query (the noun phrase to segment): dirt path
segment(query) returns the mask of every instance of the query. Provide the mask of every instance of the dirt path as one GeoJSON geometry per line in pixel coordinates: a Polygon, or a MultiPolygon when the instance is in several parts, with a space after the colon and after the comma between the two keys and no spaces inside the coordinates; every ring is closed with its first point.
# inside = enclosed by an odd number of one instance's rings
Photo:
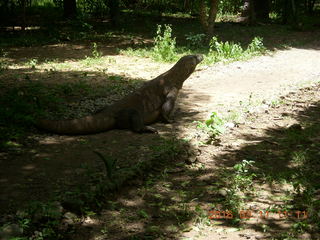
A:
{"type": "Polygon", "coordinates": [[[293,48],[288,50],[279,51],[274,54],[255,58],[244,62],[236,62],[225,65],[219,64],[209,68],[198,71],[185,83],[180,100],[182,105],[191,111],[195,110],[202,114],[208,114],[217,109],[221,109],[221,104],[225,110],[239,107],[239,101],[248,101],[251,94],[254,101],[275,100],[280,96],[285,95],[291,91],[309,83],[320,80],[320,51],[315,49],[299,49],[293,48]]]}

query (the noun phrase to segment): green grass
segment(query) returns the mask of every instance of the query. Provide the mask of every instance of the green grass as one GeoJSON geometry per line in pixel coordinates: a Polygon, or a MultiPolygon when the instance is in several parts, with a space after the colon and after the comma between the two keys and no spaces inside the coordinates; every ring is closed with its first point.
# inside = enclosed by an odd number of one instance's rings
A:
{"type": "Polygon", "coordinates": [[[217,37],[213,37],[210,42],[207,48],[205,45],[205,34],[194,34],[190,33],[184,36],[188,46],[189,47],[176,47],[176,40],[172,35],[172,29],[169,25],[165,25],[162,33],[162,26],[158,24],[156,35],[154,38],[154,47],[132,49],[131,47],[121,51],[121,53],[132,56],[149,57],[156,61],[165,62],[173,62],[178,60],[183,55],[200,53],[204,53],[205,57],[202,64],[207,65],[211,65],[217,62],[228,62],[248,59],[254,56],[260,55],[265,53],[266,49],[263,44],[263,39],[260,37],[255,37],[248,45],[246,49],[243,49],[240,44],[226,41],[227,42],[222,42],[218,41],[217,37]]]}
{"type": "Polygon", "coordinates": [[[259,37],[255,37],[251,42],[246,49],[243,49],[240,44],[235,43],[226,41],[227,42],[219,42],[217,38],[213,37],[209,44],[209,50],[205,57],[204,64],[209,65],[213,64],[217,62],[228,62],[248,59],[254,56],[261,55],[265,53],[266,49],[263,44],[263,39],[259,37]]]}
{"type": "Polygon", "coordinates": [[[4,51],[0,49],[0,75],[1,73],[2,72],[8,68],[8,64],[6,58],[5,59],[6,55],[6,54],[7,53],[3,52],[4,51]]]}

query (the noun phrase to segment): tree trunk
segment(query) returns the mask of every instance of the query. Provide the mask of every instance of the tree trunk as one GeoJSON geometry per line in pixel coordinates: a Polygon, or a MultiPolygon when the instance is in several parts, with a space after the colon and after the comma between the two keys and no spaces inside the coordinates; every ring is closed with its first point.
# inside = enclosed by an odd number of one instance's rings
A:
{"type": "Polygon", "coordinates": [[[243,9],[241,15],[239,19],[239,22],[250,24],[253,24],[257,22],[257,21],[262,22],[266,22],[269,20],[269,16],[270,8],[269,0],[244,0],[243,9]]]}
{"type": "Polygon", "coordinates": [[[26,27],[26,0],[22,0],[22,18],[21,29],[24,31],[26,27]]]}
{"type": "Polygon", "coordinates": [[[262,0],[264,1],[258,0],[254,0],[254,8],[257,21],[261,22],[265,22],[269,21],[269,17],[270,7],[269,0],[262,0]]]}
{"type": "Polygon", "coordinates": [[[64,16],[65,18],[69,18],[71,19],[75,17],[76,15],[76,0],[64,0],[63,3],[64,12],[64,16]]]}
{"type": "Polygon", "coordinates": [[[200,0],[199,13],[199,19],[202,26],[205,32],[206,31],[207,31],[208,22],[207,21],[206,3],[206,1],[204,0],[200,0]]]}
{"type": "Polygon", "coordinates": [[[313,10],[315,3],[316,0],[305,0],[305,11],[309,14],[311,15],[313,12],[313,10]]]}
{"type": "Polygon", "coordinates": [[[256,21],[256,17],[254,5],[254,1],[252,0],[244,0],[243,9],[241,13],[241,15],[239,19],[239,22],[247,24],[254,24],[256,21]]]}
{"type": "Polygon", "coordinates": [[[291,24],[294,28],[298,27],[298,14],[295,0],[284,0],[283,12],[282,17],[283,24],[291,24]]]}
{"type": "Polygon", "coordinates": [[[208,26],[207,35],[209,38],[210,39],[212,38],[214,31],[214,26],[217,14],[218,8],[218,6],[219,0],[211,0],[210,3],[210,7],[208,21],[208,26]]]}
{"type": "Polygon", "coordinates": [[[214,31],[214,26],[217,14],[219,0],[210,0],[210,5],[209,14],[207,17],[206,2],[205,0],[200,0],[199,16],[200,22],[204,29],[207,35],[207,38],[210,39],[212,38],[214,31]]]}
{"type": "Polygon", "coordinates": [[[184,11],[189,12],[191,11],[191,5],[190,0],[184,0],[184,2],[183,7],[184,11]]]}

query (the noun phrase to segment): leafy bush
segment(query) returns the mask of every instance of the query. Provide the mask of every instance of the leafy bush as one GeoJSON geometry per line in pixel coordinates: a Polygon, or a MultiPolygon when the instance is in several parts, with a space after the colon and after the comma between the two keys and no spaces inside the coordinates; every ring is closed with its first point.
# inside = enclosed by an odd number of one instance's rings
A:
{"type": "Polygon", "coordinates": [[[4,52],[1,48],[0,50],[0,74],[3,70],[7,69],[8,65],[5,58],[7,54],[8,53],[4,52]]]}
{"type": "Polygon", "coordinates": [[[240,11],[243,4],[243,0],[220,0],[219,3],[219,14],[236,14],[240,11]]]}
{"type": "Polygon", "coordinates": [[[190,47],[193,48],[199,48],[203,46],[206,35],[204,34],[198,34],[188,33],[190,34],[186,34],[186,39],[188,42],[190,47]]]}
{"type": "Polygon", "coordinates": [[[125,50],[119,52],[131,56],[146,57],[150,57],[157,61],[166,62],[172,62],[178,59],[179,58],[176,47],[176,42],[175,38],[172,37],[172,30],[170,26],[168,25],[164,25],[164,29],[162,32],[162,26],[157,24],[157,28],[156,35],[154,38],[154,46],[151,48],[130,48],[130,47],[125,50]]]}
{"type": "Polygon", "coordinates": [[[158,24],[157,28],[156,37],[154,38],[155,44],[154,48],[153,49],[153,57],[155,60],[168,62],[174,60],[176,57],[176,42],[175,38],[172,38],[172,30],[170,26],[168,25],[164,25],[164,30],[162,34],[162,26],[158,24]]]}
{"type": "Polygon", "coordinates": [[[253,165],[256,162],[249,160],[241,160],[243,161],[239,163],[234,165],[235,174],[233,176],[234,187],[238,190],[241,189],[247,189],[252,186],[253,182],[253,178],[257,175],[251,172],[253,165]]]}
{"type": "MultiPolygon", "coordinates": [[[[157,61],[173,62],[183,55],[198,53],[199,51],[203,52],[203,46],[205,46],[205,34],[194,34],[190,33],[185,36],[189,46],[189,48],[183,47],[176,47],[176,40],[172,36],[172,28],[168,25],[164,25],[164,29],[162,32],[162,26],[158,24],[157,30],[157,34],[155,38],[155,44],[153,48],[139,48],[135,49],[131,48],[121,51],[123,53],[130,56],[146,57],[150,57],[157,61]]],[[[210,65],[220,61],[228,62],[246,59],[264,53],[266,49],[263,44],[263,39],[260,37],[255,37],[245,50],[239,43],[217,41],[217,37],[213,37],[210,42],[208,51],[202,64],[210,65]]]]}
{"type": "Polygon", "coordinates": [[[240,45],[232,42],[229,43],[228,41],[224,42],[219,42],[216,37],[213,37],[210,42],[209,45],[209,54],[207,55],[214,55],[215,61],[215,62],[220,61],[224,59],[234,59],[236,60],[241,58],[241,56],[244,52],[244,51],[240,45]]]}
{"type": "Polygon", "coordinates": [[[225,41],[227,42],[219,42],[217,38],[213,37],[210,42],[209,45],[209,51],[205,61],[208,64],[210,64],[221,61],[234,61],[246,59],[253,56],[258,55],[266,51],[266,49],[263,44],[263,39],[260,37],[255,37],[245,50],[240,46],[241,45],[236,43],[225,41]]]}
{"type": "Polygon", "coordinates": [[[27,64],[30,68],[35,69],[37,64],[38,64],[38,60],[34,58],[33,59],[29,59],[29,62],[28,60],[27,64]]]}
{"type": "Polygon", "coordinates": [[[248,53],[255,54],[262,53],[266,51],[266,49],[263,44],[263,38],[261,37],[255,37],[252,41],[248,46],[247,50],[245,51],[248,53]]]}
{"type": "Polygon", "coordinates": [[[213,139],[225,132],[225,121],[221,118],[220,118],[216,112],[212,112],[210,118],[203,122],[197,122],[197,128],[203,129],[203,130],[207,132],[211,140],[212,139],[213,139]]]}
{"type": "Polygon", "coordinates": [[[94,42],[92,46],[92,54],[93,58],[97,58],[96,59],[101,57],[102,56],[102,52],[98,50],[98,48],[97,43],[94,42]]]}

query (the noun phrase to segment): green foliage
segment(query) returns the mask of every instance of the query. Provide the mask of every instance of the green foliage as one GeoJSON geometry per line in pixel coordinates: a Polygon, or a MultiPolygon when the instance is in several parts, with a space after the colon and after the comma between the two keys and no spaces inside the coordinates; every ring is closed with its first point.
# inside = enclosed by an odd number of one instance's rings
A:
{"type": "Polygon", "coordinates": [[[189,45],[192,48],[199,48],[203,46],[204,44],[204,43],[206,36],[205,34],[196,34],[190,33],[185,35],[189,45]]]}
{"type": "MultiPolygon", "coordinates": [[[[221,179],[226,179],[225,185],[225,189],[223,189],[225,198],[224,202],[225,208],[236,214],[235,218],[238,217],[237,214],[242,207],[244,203],[243,193],[250,193],[253,189],[253,179],[257,174],[253,173],[254,161],[243,160],[236,164],[231,168],[227,168],[219,173],[221,179]]],[[[240,219],[236,218],[232,221],[237,224],[240,219]]]]}
{"type": "Polygon", "coordinates": [[[306,221],[299,221],[301,222],[297,222],[293,224],[292,228],[295,232],[299,233],[303,233],[307,231],[308,230],[310,230],[310,224],[306,221]]]}
{"type": "Polygon", "coordinates": [[[19,210],[16,215],[13,221],[17,224],[22,231],[24,237],[19,237],[13,236],[9,239],[30,240],[44,240],[63,239],[58,228],[61,220],[62,216],[61,206],[55,202],[50,202],[46,203],[33,201],[28,204],[28,205],[24,211],[19,210]]]}
{"type": "Polygon", "coordinates": [[[266,49],[263,44],[263,39],[260,37],[255,37],[252,41],[248,46],[246,50],[243,49],[240,44],[235,43],[227,41],[225,42],[219,42],[217,38],[218,37],[213,37],[210,41],[209,46],[209,50],[208,54],[205,59],[206,64],[211,64],[216,62],[225,61],[235,61],[249,58],[250,57],[264,53],[266,49]]]}
{"type": "Polygon", "coordinates": [[[275,107],[285,104],[285,101],[282,99],[273,99],[271,102],[271,106],[274,107],[275,107]]]}
{"type": "Polygon", "coordinates": [[[120,53],[123,54],[130,56],[145,57],[145,58],[152,57],[153,55],[152,50],[151,50],[147,48],[137,48],[135,49],[130,47],[124,50],[120,50],[120,53]]]}
{"type": "Polygon", "coordinates": [[[216,112],[212,112],[209,119],[208,119],[203,122],[197,122],[197,128],[203,129],[205,131],[209,134],[210,139],[214,139],[220,135],[224,133],[225,129],[225,125],[224,127],[225,121],[221,118],[220,118],[216,112]]]}
{"type": "Polygon", "coordinates": [[[100,64],[105,60],[102,58],[98,57],[98,58],[86,56],[85,59],[81,60],[80,63],[81,63],[85,66],[88,67],[92,67],[98,64],[100,64]]]}
{"type": "Polygon", "coordinates": [[[176,59],[176,42],[175,38],[172,38],[172,30],[170,26],[171,25],[164,25],[164,29],[162,33],[162,26],[158,24],[156,35],[154,39],[155,44],[153,50],[153,58],[158,61],[163,61],[168,62],[173,60],[176,59]]]}
{"type": "Polygon", "coordinates": [[[98,50],[98,48],[97,43],[94,42],[92,46],[92,54],[93,58],[94,58],[96,59],[101,57],[102,56],[102,52],[98,50]]]}
{"type": "Polygon", "coordinates": [[[249,169],[250,170],[253,167],[254,161],[242,160],[242,162],[235,165],[234,166],[235,174],[233,175],[233,179],[234,187],[237,189],[247,189],[252,186],[253,182],[253,179],[256,175],[254,173],[250,173],[249,169]]]}
{"type": "Polygon", "coordinates": [[[140,209],[138,213],[141,217],[142,218],[149,219],[150,217],[146,211],[142,209],[141,210],[140,209]]]}
{"type": "Polygon", "coordinates": [[[209,49],[208,58],[213,60],[210,61],[216,62],[228,60],[232,59],[233,60],[239,60],[244,52],[241,46],[237,44],[231,42],[229,43],[228,41],[224,42],[219,42],[216,37],[213,37],[210,41],[209,45],[209,49]]]}
{"type": "Polygon", "coordinates": [[[265,49],[263,42],[263,38],[261,37],[255,37],[252,41],[248,46],[246,52],[247,54],[256,55],[260,53],[264,53],[266,51],[266,47],[265,49]]]}
{"type": "Polygon", "coordinates": [[[92,16],[101,17],[107,15],[109,11],[109,8],[108,3],[111,1],[97,0],[78,0],[77,3],[78,10],[80,10],[82,14],[85,14],[89,16],[92,15],[92,16]]]}
{"type": "Polygon", "coordinates": [[[4,52],[1,48],[0,51],[0,74],[3,70],[7,69],[8,65],[6,60],[5,58],[7,54],[8,53],[4,52]]]}
{"type": "Polygon", "coordinates": [[[59,209],[59,207],[56,202],[50,202],[46,203],[36,202],[32,205],[32,210],[37,213],[39,213],[40,210],[41,216],[42,216],[53,219],[59,219],[61,216],[61,212],[59,209]]]}
{"type": "Polygon", "coordinates": [[[153,48],[150,49],[146,48],[138,49],[128,48],[120,52],[124,53],[128,55],[143,57],[150,57],[157,61],[165,62],[169,62],[176,61],[179,57],[177,51],[175,38],[172,37],[172,30],[170,26],[171,25],[164,25],[164,28],[162,32],[162,26],[157,24],[157,28],[156,35],[154,38],[154,44],[153,48]]]}
{"type": "Polygon", "coordinates": [[[243,4],[243,0],[220,0],[219,2],[218,13],[221,14],[225,15],[226,14],[238,14],[240,11],[243,4]]]}
{"type": "Polygon", "coordinates": [[[260,37],[255,37],[245,50],[240,44],[227,41],[225,42],[218,41],[217,37],[213,37],[210,41],[208,50],[204,49],[205,45],[205,34],[196,34],[190,33],[185,35],[186,42],[188,47],[176,47],[176,43],[175,38],[172,37],[172,30],[169,25],[165,25],[163,32],[161,24],[157,26],[157,34],[154,40],[155,43],[153,48],[128,48],[120,52],[131,56],[150,57],[157,61],[172,62],[177,60],[180,56],[185,55],[208,51],[202,63],[203,64],[210,65],[220,61],[227,62],[241,60],[250,58],[250,57],[263,54],[266,50],[263,44],[263,39],[260,37]]]}
{"type": "Polygon", "coordinates": [[[27,65],[33,69],[35,69],[38,62],[38,60],[34,58],[32,59],[30,59],[27,63],[27,65]]]}

